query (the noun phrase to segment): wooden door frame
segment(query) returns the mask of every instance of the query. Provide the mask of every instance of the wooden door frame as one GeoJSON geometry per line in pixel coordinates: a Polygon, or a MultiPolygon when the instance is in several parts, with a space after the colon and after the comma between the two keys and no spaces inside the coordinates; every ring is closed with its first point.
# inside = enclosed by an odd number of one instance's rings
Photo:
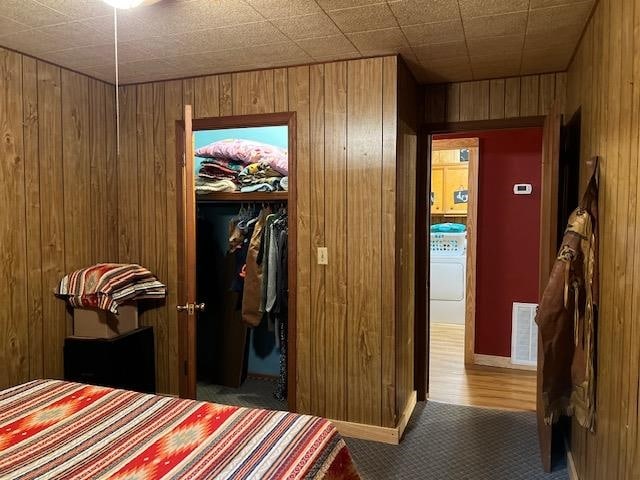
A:
{"type": "MultiPolygon", "coordinates": [[[[297,148],[296,112],[273,113],[201,118],[192,119],[192,131],[275,126],[288,126],[288,166],[289,170],[288,215],[290,219],[288,231],[288,304],[287,332],[288,336],[287,353],[287,403],[290,411],[296,412],[297,374],[297,300],[296,292],[297,268],[297,164],[296,160],[297,148]]],[[[196,346],[196,337],[195,320],[187,321],[185,313],[178,313],[179,351],[180,398],[195,398],[196,372],[195,360],[196,346]]],[[[176,185],[178,229],[178,253],[183,250],[188,239],[180,235],[181,230],[180,225],[184,225],[186,220],[183,215],[186,189],[184,183],[176,185]]],[[[183,178],[182,156],[185,148],[185,120],[176,120],[176,154],[178,179],[183,178]]],[[[193,168],[186,168],[186,172],[194,172],[193,168]]],[[[178,271],[180,272],[180,257],[178,257],[178,271]]],[[[185,299],[178,298],[178,305],[185,299]]],[[[196,200],[194,195],[194,205],[196,200]]]]}
{"type": "MultiPolygon", "coordinates": [[[[427,200],[427,193],[430,183],[432,163],[431,156],[431,140],[433,135],[440,134],[465,133],[472,137],[475,131],[497,130],[533,127],[543,127],[546,116],[534,116],[509,119],[471,121],[430,124],[423,124],[420,129],[416,178],[418,182],[416,200],[416,262],[416,301],[414,362],[415,368],[414,383],[418,396],[418,400],[428,399],[429,383],[429,338],[430,330],[429,297],[430,255],[428,226],[430,222],[430,206],[427,200]]],[[[465,326],[465,363],[468,363],[469,351],[473,359],[475,347],[475,324],[467,334],[468,325],[465,326]]],[[[475,319],[475,291],[471,297],[468,290],[475,287],[475,276],[471,280],[474,284],[469,286],[469,254],[467,259],[467,305],[470,297],[473,303],[473,310],[465,306],[465,325],[470,315],[475,319]]],[[[474,241],[470,248],[476,248],[476,239],[468,240],[468,245],[474,241]]],[[[474,174],[477,181],[479,171],[474,174]]],[[[471,236],[475,238],[474,227],[471,236]]],[[[477,204],[475,214],[477,218],[477,204]]]]}

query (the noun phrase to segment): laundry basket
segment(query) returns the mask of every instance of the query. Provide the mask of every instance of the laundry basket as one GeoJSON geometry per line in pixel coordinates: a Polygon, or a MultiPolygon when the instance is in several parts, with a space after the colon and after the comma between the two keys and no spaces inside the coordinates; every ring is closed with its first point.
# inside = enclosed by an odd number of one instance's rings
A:
{"type": "Polygon", "coordinates": [[[440,232],[432,232],[430,236],[430,248],[431,252],[440,255],[464,255],[466,252],[466,232],[453,233],[451,232],[444,233],[440,232]]]}

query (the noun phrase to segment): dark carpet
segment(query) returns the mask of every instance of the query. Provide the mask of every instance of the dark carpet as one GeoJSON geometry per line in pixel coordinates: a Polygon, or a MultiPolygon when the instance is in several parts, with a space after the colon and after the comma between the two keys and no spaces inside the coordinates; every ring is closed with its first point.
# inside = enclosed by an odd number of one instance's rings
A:
{"type": "Polygon", "coordinates": [[[471,480],[529,480],[540,479],[549,480],[568,479],[566,466],[560,455],[551,474],[544,474],[539,457],[535,414],[530,412],[511,412],[444,404],[431,401],[418,404],[408,425],[402,443],[397,446],[355,439],[345,439],[363,479],[370,480],[402,479],[471,480]]]}
{"type": "Polygon", "coordinates": [[[276,399],[273,395],[276,385],[276,380],[248,377],[239,388],[234,388],[198,382],[197,387],[197,400],[223,404],[254,408],[260,408],[274,410],[287,410],[287,403],[276,399]]]}

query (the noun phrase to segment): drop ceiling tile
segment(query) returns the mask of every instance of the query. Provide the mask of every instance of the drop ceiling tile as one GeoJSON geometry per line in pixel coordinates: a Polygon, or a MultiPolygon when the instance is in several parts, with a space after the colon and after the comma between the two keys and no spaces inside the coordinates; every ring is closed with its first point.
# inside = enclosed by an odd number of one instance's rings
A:
{"type": "Polygon", "coordinates": [[[157,37],[147,37],[131,43],[136,45],[143,51],[147,52],[150,58],[159,58],[167,56],[172,56],[184,54],[186,50],[186,46],[175,36],[161,36],[157,37]]]}
{"type": "MultiPolygon", "coordinates": [[[[536,9],[556,6],[563,5],[567,5],[579,3],[583,3],[585,0],[531,0],[530,9],[536,9]]],[[[594,1],[588,1],[593,5],[594,1]]]]}
{"type": "Polygon", "coordinates": [[[54,51],[82,46],[97,45],[104,44],[110,41],[112,37],[106,34],[93,30],[82,23],[76,21],[64,24],[39,28],[33,31],[43,33],[50,38],[49,42],[47,46],[47,51],[54,51]]]}
{"type": "Polygon", "coordinates": [[[579,40],[582,30],[580,27],[575,26],[568,28],[551,28],[542,32],[529,33],[525,36],[524,45],[524,50],[536,50],[544,48],[551,48],[564,50],[568,49],[573,51],[579,40]]]}
{"type": "Polygon", "coordinates": [[[467,38],[493,36],[500,36],[520,34],[524,34],[527,24],[527,12],[513,13],[480,17],[468,18],[463,19],[465,34],[467,38]]]}
{"type": "MultiPolygon", "coordinates": [[[[108,5],[102,0],[34,0],[38,3],[63,14],[75,20],[99,16],[102,16],[113,13],[113,8],[108,5]]],[[[141,9],[146,7],[137,7],[141,9]]]]}
{"type": "Polygon", "coordinates": [[[526,12],[529,8],[529,0],[459,0],[461,15],[462,13],[463,18],[484,16],[524,11],[526,12]]]}
{"type": "Polygon", "coordinates": [[[345,53],[336,55],[313,57],[315,62],[331,62],[347,60],[361,58],[361,56],[357,51],[349,53],[345,53]]]}
{"type": "Polygon", "coordinates": [[[128,80],[126,78],[134,75],[139,76],[145,76],[163,74],[167,69],[169,64],[163,60],[155,59],[147,59],[149,60],[144,60],[119,64],[119,75],[123,77],[123,82],[128,80]]]}
{"type": "Polygon", "coordinates": [[[460,20],[455,21],[441,22],[401,27],[411,45],[437,44],[448,43],[465,40],[462,24],[460,20]]]}
{"type": "Polygon", "coordinates": [[[111,83],[115,83],[115,67],[108,65],[103,65],[105,66],[90,67],[83,70],[83,72],[95,78],[111,83]]]}
{"type": "MultiPolygon", "coordinates": [[[[54,63],[72,68],[89,67],[115,64],[114,47],[112,44],[104,45],[81,47],[74,48],[52,52],[48,52],[46,56],[48,60],[54,63]]],[[[134,43],[123,43],[118,45],[118,57],[119,63],[125,63],[147,59],[149,58],[149,53],[141,49],[134,43]]]]}
{"type": "Polygon", "coordinates": [[[426,83],[430,83],[453,82],[470,80],[474,77],[469,63],[467,57],[453,57],[439,63],[434,61],[426,62],[422,62],[419,68],[416,72],[420,81],[426,83]]]}
{"type": "Polygon", "coordinates": [[[275,65],[292,64],[308,62],[314,61],[302,48],[292,42],[285,42],[280,44],[264,45],[250,48],[238,49],[234,51],[229,51],[230,54],[242,60],[246,65],[253,64],[258,64],[263,65],[271,63],[275,65]]]}
{"type": "Polygon", "coordinates": [[[33,29],[14,33],[0,37],[0,44],[5,47],[10,48],[22,53],[36,56],[40,56],[45,60],[47,59],[41,54],[50,49],[50,45],[54,43],[55,39],[49,35],[37,30],[33,29]]]}
{"type": "Polygon", "coordinates": [[[307,15],[273,20],[272,23],[281,31],[290,38],[295,40],[300,39],[319,37],[324,37],[341,33],[331,19],[324,13],[316,13],[307,15]]]}
{"type": "Polygon", "coordinates": [[[18,22],[11,19],[0,16],[0,38],[5,35],[27,30],[31,28],[24,24],[18,22]]]}
{"type": "Polygon", "coordinates": [[[453,57],[463,57],[467,55],[467,47],[465,41],[456,41],[458,42],[453,42],[438,44],[431,44],[418,46],[414,46],[413,50],[419,60],[428,62],[429,60],[453,57]]]}
{"type": "Polygon", "coordinates": [[[386,3],[338,10],[328,12],[330,16],[343,33],[351,33],[369,30],[397,27],[397,23],[386,3]]]}
{"type": "Polygon", "coordinates": [[[516,76],[520,75],[520,62],[516,65],[510,64],[477,65],[472,64],[473,78],[476,79],[502,78],[516,76]]]}
{"type": "Polygon", "coordinates": [[[401,26],[438,22],[458,19],[460,14],[456,0],[398,0],[389,2],[389,6],[401,26]]]}
{"type": "Polygon", "coordinates": [[[0,14],[4,17],[32,27],[39,27],[67,22],[71,20],[68,16],[44,6],[32,0],[1,0],[2,9],[0,10],[0,14]]]}
{"type": "Polygon", "coordinates": [[[533,33],[547,30],[553,28],[565,28],[573,26],[583,27],[586,22],[592,7],[591,2],[582,2],[577,4],[530,10],[527,31],[533,33]]]}
{"type": "Polygon", "coordinates": [[[313,13],[318,13],[322,10],[314,0],[245,0],[266,18],[270,19],[297,16],[313,13]]]}
{"type": "Polygon", "coordinates": [[[328,11],[361,6],[384,3],[384,0],[315,0],[324,10],[328,11]]]}
{"type": "Polygon", "coordinates": [[[227,50],[238,48],[283,42],[288,40],[278,29],[269,22],[264,21],[250,24],[196,31],[188,33],[176,35],[176,37],[184,46],[185,53],[193,53],[211,51],[227,50]]]}
{"type": "Polygon", "coordinates": [[[520,53],[523,48],[525,36],[522,33],[517,35],[513,35],[490,37],[479,37],[469,38],[467,41],[469,52],[471,56],[479,56],[493,54],[520,53]]]}
{"type": "Polygon", "coordinates": [[[136,9],[127,12],[128,16],[136,19],[150,29],[154,30],[156,35],[166,35],[247,23],[262,21],[265,19],[256,10],[246,3],[235,0],[194,0],[190,2],[161,2],[144,8],[136,9]]]}
{"type": "Polygon", "coordinates": [[[556,52],[542,49],[536,51],[524,52],[523,55],[521,70],[521,74],[525,74],[551,72],[562,71],[566,70],[570,59],[571,54],[562,54],[558,55],[556,52]]]}
{"type": "MultiPolygon", "coordinates": [[[[118,16],[118,39],[121,41],[130,41],[137,40],[149,37],[154,37],[163,35],[162,31],[151,25],[145,23],[130,15],[118,16]]],[[[114,25],[112,15],[97,17],[89,19],[81,20],[81,23],[96,32],[111,39],[114,39],[114,25]]],[[[164,32],[165,35],[170,35],[170,32],[164,32]]]]}
{"type": "Polygon", "coordinates": [[[376,30],[347,34],[347,36],[360,52],[365,55],[372,55],[398,53],[399,49],[408,47],[407,42],[400,28],[397,27],[393,28],[376,30]]]}
{"type": "Polygon", "coordinates": [[[470,60],[472,68],[479,67],[494,67],[507,66],[519,68],[522,58],[522,52],[517,53],[501,54],[492,54],[476,56],[470,56],[470,60]]]}
{"type": "Polygon", "coordinates": [[[358,54],[357,50],[350,40],[343,35],[336,35],[332,36],[300,40],[296,42],[301,48],[311,56],[315,58],[324,57],[333,57],[343,55],[347,55],[358,54]]]}

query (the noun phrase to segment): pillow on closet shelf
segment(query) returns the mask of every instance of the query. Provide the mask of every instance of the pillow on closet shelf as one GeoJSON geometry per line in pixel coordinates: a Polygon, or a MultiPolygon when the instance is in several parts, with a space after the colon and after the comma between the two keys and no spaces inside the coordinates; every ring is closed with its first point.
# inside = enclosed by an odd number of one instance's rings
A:
{"type": "Polygon", "coordinates": [[[209,158],[224,158],[242,162],[247,165],[252,163],[263,162],[268,164],[276,171],[284,175],[288,175],[288,152],[284,149],[271,145],[249,140],[237,139],[224,139],[226,140],[217,141],[203,147],[198,148],[195,152],[195,156],[209,158]]]}

